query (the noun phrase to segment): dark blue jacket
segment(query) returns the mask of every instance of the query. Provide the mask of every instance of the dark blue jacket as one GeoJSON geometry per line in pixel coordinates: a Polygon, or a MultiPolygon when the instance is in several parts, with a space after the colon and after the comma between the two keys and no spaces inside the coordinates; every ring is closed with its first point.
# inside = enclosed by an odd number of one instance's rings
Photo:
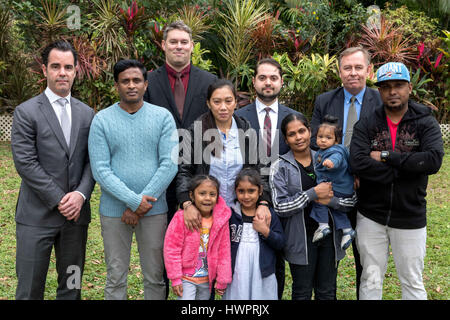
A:
{"type": "MultiPolygon", "coordinates": [[[[274,212],[272,208],[270,208],[271,218],[270,230],[267,240],[263,235],[259,234],[260,252],[259,261],[260,265],[261,275],[264,278],[274,273],[276,260],[275,250],[281,250],[285,244],[285,239],[283,230],[279,218],[274,212]]],[[[243,228],[243,221],[240,209],[240,205],[238,203],[231,207],[232,214],[229,221],[230,229],[231,247],[232,269],[234,275],[235,262],[243,228]]]]}

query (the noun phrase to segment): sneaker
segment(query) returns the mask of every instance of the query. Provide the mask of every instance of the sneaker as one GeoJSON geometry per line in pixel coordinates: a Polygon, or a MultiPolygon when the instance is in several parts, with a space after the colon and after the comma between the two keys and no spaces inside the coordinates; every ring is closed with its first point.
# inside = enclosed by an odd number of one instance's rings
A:
{"type": "Polygon", "coordinates": [[[326,227],[322,229],[318,228],[315,232],[313,236],[312,243],[313,241],[313,243],[321,240],[327,236],[331,233],[331,229],[328,227],[326,227]]]}
{"type": "Polygon", "coordinates": [[[350,245],[354,239],[356,235],[356,231],[352,229],[350,231],[346,232],[343,233],[343,236],[341,242],[341,249],[345,251],[350,245]]]}

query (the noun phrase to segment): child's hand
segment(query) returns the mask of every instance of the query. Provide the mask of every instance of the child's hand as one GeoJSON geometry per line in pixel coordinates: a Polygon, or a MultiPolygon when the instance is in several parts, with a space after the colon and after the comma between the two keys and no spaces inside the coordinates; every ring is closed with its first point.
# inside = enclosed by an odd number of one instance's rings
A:
{"type": "Polygon", "coordinates": [[[260,218],[265,219],[266,224],[269,228],[271,221],[271,216],[270,211],[268,207],[264,205],[259,205],[256,210],[255,216],[256,216],[260,218]]]}
{"type": "Polygon", "coordinates": [[[173,290],[174,294],[180,297],[182,297],[183,293],[183,285],[181,284],[179,285],[171,287],[173,288],[173,290]]]}
{"type": "Polygon", "coordinates": [[[266,238],[267,238],[270,232],[270,228],[271,227],[267,226],[266,219],[264,218],[259,218],[259,217],[255,215],[253,219],[253,227],[255,230],[256,231],[260,233],[266,238]]]}
{"type": "Polygon", "coordinates": [[[225,292],[226,289],[219,289],[215,287],[215,291],[218,295],[223,296],[225,292]]]}
{"type": "Polygon", "coordinates": [[[323,161],[323,166],[327,167],[328,169],[332,169],[334,167],[334,163],[331,160],[327,159],[323,161]]]}

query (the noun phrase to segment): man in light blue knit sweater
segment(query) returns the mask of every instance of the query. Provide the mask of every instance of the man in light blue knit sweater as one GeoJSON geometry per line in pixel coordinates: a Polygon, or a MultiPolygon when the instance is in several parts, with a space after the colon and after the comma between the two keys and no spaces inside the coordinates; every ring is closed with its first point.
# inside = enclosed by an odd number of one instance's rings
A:
{"type": "Polygon", "coordinates": [[[134,60],[120,60],[114,67],[115,86],[120,96],[119,102],[99,112],[92,122],[89,137],[89,153],[93,177],[101,185],[100,212],[101,224],[107,270],[107,276],[105,290],[105,300],[127,299],[127,279],[133,233],[136,234],[142,272],[144,277],[144,299],[165,299],[165,287],[163,279],[163,244],[167,221],[167,207],[165,191],[177,172],[178,146],[178,136],[173,116],[164,108],[144,102],[143,97],[148,83],[146,78],[147,74],[145,67],[139,62],[134,60]]]}

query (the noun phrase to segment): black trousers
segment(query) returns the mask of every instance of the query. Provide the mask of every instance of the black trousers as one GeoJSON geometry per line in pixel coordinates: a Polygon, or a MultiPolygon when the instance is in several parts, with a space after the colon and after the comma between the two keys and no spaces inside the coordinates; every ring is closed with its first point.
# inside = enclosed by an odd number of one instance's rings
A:
{"type": "Polygon", "coordinates": [[[56,300],[77,300],[81,299],[81,281],[84,268],[87,237],[88,225],[78,225],[71,221],[66,221],[62,226],[57,228],[29,226],[18,223],[16,225],[16,272],[18,279],[18,283],[16,291],[16,300],[42,300],[44,297],[46,278],[48,271],[52,249],[55,248],[56,266],[58,277],[58,285],[56,295],[56,300]]]}
{"type": "Polygon", "coordinates": [[[282,296],[284,291],[285,281],[285,262],[283,250],[279,250],[281,251],[276,251],[276,264],[275,275],[277,280],[278,296],[278,300],[282,300],[282,296]]]}
{"type": "MultiPolygon", "coordinates": [[[[355,262],[356,278],[356,297],[358,301],[359,299],[359,293],[360,281],[363,267],[362,266],[360,260],[360,255],[357,248],[356,243],[356,241],[352,241],[352,246],[353,254],[355,262]]],[[[357,212],[356,207],[355,209],[348,213],[347,215],[350,221],[351,225],[354,230],[356,229],[356,218],[357,212]]]]}
{"type": "Polygon", "coordinates": [[[333,237],[329,236],[317,243],[312,243],[313,234],[307,234],[308,261],[308,265],[301,265],[289,263],[292,277],[292,300],[311,300],[313,291],[316,300],[336,300],[336,288],[337,266],[335,262],[335,255],[333,237]]]}

